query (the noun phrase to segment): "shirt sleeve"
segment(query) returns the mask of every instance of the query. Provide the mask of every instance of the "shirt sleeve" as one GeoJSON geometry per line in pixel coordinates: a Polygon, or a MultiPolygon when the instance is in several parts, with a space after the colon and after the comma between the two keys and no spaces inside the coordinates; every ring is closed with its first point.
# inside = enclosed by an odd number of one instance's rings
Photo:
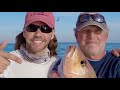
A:
{"type": "Polygon", "coordinates": [[[116,69],[117,72],[116,77],[116,78],[120,78],[120,60],[116,69]]]}
{"type": "Polygon", "coordinates": [[[55,65],[52,70],[57,72],[58,70],[58,66],[60,65],[61,59],[59,60],[58,61],[55,65]]]}

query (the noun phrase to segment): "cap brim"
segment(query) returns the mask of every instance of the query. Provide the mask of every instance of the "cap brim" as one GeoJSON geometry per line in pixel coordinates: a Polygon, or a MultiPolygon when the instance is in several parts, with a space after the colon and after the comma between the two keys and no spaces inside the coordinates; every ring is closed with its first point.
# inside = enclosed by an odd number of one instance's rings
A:
{"type": "Polygon", "coordinates": [[[89,21],[82,24],[82,25],[77,27],[77,29],[78,31],[82,29],[87,26],[92,25],[98,26],[99,27],[103,30],[108,31],[108,29],[107,25],[97,22],[93,21],[89,21]]]}
{"type": "Polygon", "coordinates": [[[53,24],[51,24],[51,22],[47,19],[45,18],[47,17],[42,16],[40,17],[35,17],[28,21],[25,25],[26,28],[29,24],[30,24],[36,21],[40,21],[48,25],[49,27],[54,28],[53,24]]]}

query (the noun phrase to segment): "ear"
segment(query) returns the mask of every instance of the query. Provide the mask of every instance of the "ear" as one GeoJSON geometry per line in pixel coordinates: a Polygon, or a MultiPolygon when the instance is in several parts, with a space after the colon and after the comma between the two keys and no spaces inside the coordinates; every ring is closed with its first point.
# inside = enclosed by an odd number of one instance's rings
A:
{"type": "Polygon", "coordinates": [[[25,39],[25,29],[23,32],[23,36],[25,39]]]}
{"type": "Polygon", "coordinates": [[[77,40],[78,32],[76,31],[74,31],[74,34],[77,40]]]}
{"type": "Polygon", "coordinates": [[[109,36],[109,33],[107,31],[105,35],[106,35],[106,42],[109,36]]]}
{"type": "Polygon", "coordinates": [[[107,33],[106,37],[108,38],[109,37],[109,33],[107,33]]]}
{"type": "Polygon", "coordinates": [[[53,29],[51,40],[54,38],[55,32],[53,29]]]}
{"type": "Polygon", "coordinates": [[[23,36],[25,39],[25,25],[23,28],[23,36]]]}
{"type": "Polygon", "coordinates": [[[74,30],[74,34],[76,39],[77,44],[78,42],[78,31],[74,30]]]}

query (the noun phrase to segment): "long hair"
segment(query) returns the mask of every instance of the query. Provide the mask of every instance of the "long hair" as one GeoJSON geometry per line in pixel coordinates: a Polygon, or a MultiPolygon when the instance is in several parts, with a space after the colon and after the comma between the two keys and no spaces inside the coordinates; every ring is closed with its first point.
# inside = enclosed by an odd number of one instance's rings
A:
{"type": "MultiPolygon", "coordinates": [[[[57,48],[58,45],[56,36],[54,34],[54,37],[50,42],[48,46],[48,48],[50,51],[50,57],[57,55],[57,50],[56,52],[57,48]]],[[[23,36],[23,32],[21,32],[21,33],[17,35],[15,39],[15,43],[14,48],[15,50],[20,49],[21,44],[24,44],[22,43],[26,44],[25,38],[23,36]]]]}

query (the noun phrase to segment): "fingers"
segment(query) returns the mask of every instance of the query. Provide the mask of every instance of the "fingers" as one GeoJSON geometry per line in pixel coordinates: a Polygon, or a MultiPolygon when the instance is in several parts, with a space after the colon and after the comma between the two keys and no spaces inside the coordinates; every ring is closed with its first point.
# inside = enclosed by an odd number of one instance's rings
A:
{"type": "Polygon", "coordinates": [[[53,72],[51,75],[51,78],[60,78],[60,76],[57,72],[53,72]]]}
{"type": "Polygon", "coordinates": [[[0,56],[0,65],[3,64],[8,65],[6,66],[10,65],[10,61],[0,56]]]}
{"type": "Polygon", "coordinates": [[[14,61],[20,64],[22,63],[22,60],[18,57],[12,54],[6,52],[0,51],[0,56],[4,58],[9,60],[9,59],[14,61]]]}
{"type": "Polygon", "coordinates": [[[21,63],[23,61],[21,59],[16,56],[6,52],[3,52],[2,49],[4,49],[6,46],[8,42],[9,41],[5,40],[0,44],[0,56],[6,59],[10,59],[18,63],[21,63]]]}
{"type": "Polygon", "coordinates": [[[1,43],[0,44],[0,50],[4,49],[7,45],[8,41],[6,40],[5,40],[1,43]]]}
{"type": "Polygon", "coordinates": [[[2,69],[0,69],[0,74],[3,74],[4,72],[4,70],[2,69]]]}
{"type": "Polygon", "coordinates": [[[3,41],[0,45],[0,73],[1,75],[4,71],[5,70],[6,70],[8,65],[10,65],[10,60],[12,60],[20,64],[22,61],[21,59],[16,56],[6,52],[3,52],[2,49],[4,49],[6,46],[8,42],[6,39],[5,41],[3,41]]]}
{"type": "Polygon", "coordinates": [[[0,64],[0,69],[2,70],[6,70],[8,65],[2,64],[0,64]]]}
{"type": "Polygon", "coordinates": [[[119,57],[120,55],[120,49],[114,49],[110,52],[113,52],[111,53],[117,57],[119,57]]]}
{"type": "Polygon", "coordinates": [[[4,71],[5,70],[6,70],[8,65],[10,65],[10,61],[2,57],[0,57],[0,73],[1,75],[4,71]]]}

